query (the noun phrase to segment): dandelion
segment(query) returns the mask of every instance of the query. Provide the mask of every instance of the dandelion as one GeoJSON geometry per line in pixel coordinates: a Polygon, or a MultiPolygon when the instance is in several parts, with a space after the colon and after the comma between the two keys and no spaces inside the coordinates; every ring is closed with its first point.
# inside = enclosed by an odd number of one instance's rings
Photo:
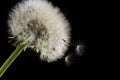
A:
{"type": "Polygon", "coordinates": [[[27,42],[29,43],[28,48],[33,48],[36,52],[40,53],[40,57],[42,60],[46,60],[49,62],[54,61],[63,56],[65,51],[67,50],[67,46],[64,45],[67,43],[63,42],[62,38],[63,39],[65,39],[68,43],[70,38],[69,34],[70,28],[68,22],[58,8],[54,7],[53,7],[51,3],[46,1],[47,0],[26,0],[28,1],[23,1],[23,2],[18,4],[13,10],[10,14],[10,17],[8,21],[9,26],[10,30],[10,34],[17,37],[17,39],[16,43],[20,44],[23,43],[23,44],[27,42]]]}
{"type": "Polygon", "coordinates": [[[59,8],[52,6],[52,4],[46,0],[26,0],[19,3],[12,9],[12,10],[9,15],[8,23],[9,29],[9,34],[13,36],[12,39],[15,39],[14,45],[17,46],[16,49],[7,60],[0,69],[0,77],[10,65],[22,51],[23,50],[27,50],[25,49],[30,48],[34,50],[38,53],[40,54],[40,59],[48,62],[52,62],[55,61],[60,58],[63,57],[68,48],[66,42],[70,43],[70,29],[68,21],[65,19],[64,15],[60,12],[59,8]],[[66,41],[65,43],[63,40],[63,39],[66,41]]]}

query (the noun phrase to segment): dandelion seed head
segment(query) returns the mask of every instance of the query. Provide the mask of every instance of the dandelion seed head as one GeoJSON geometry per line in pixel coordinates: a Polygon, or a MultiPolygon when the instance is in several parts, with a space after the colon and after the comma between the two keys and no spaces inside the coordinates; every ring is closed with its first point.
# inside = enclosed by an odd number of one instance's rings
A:
{"type": "Polygon", "coordinates": [[[42,60],[46,60],[49,62],[55,61],[56,60],[62,57],[65,53],[68,48],[68,46],[66,46],[66,44],[62,39],[66,40],[68,43],[70,40],[70,29],[68,21],[65,19],[64,15],[60,12],[59,8],[52,6],[52,4],[46,0],[26,0],[17,4],[12,10],[9,14],[8,24],[9,26],[9,31],[12,36],[16,36],[17,38],[17,43],[23,43],[28,42],[31,44],[27,47],[33,49],[37,52],[40,53],[40,57],[42,60]]]}

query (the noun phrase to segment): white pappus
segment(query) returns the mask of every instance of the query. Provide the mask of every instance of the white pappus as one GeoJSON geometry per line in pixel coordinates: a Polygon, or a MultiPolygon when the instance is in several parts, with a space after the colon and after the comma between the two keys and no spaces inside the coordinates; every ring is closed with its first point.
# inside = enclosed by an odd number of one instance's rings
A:
{"type": "Polygon", "coordinates": [[[76,55],[81,56],[83,55],[84,51],[84,46],[82,44],[78,44],[75,49],[75,51],[76,55]]]}

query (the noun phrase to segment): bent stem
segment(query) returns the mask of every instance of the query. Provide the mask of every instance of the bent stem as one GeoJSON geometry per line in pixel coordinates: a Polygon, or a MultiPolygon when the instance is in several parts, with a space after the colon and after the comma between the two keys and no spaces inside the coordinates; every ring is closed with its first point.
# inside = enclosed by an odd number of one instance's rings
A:
{"type": "Polygon", "coordinates": [[[0,70],[0,79],[2,76],[8,68],[14,61],[20,54],[24,49],[25,48],[26,48],[28,44],[26,43],[27,44],[22,44],[18,45],[14,51],[4,63],[1,67],[0,70]]]}

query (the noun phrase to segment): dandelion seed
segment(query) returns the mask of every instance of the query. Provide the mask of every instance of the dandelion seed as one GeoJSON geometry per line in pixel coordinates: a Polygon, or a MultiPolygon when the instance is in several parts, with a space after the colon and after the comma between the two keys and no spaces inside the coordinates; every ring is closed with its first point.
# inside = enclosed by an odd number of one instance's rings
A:
{"type": "Polygon", "coordinates": [[[78,44],[75,49],[75,51],[76,55],[80,56],[83,55],[84,52],[84,48],[83,50],[84,46],[80,44],[78,44]]]}
{"type": "Polygon", "coordinates": [[[84,51],[83,47],[84,48],[85,47],[81,44],[78,44],[76,45],[72,43],[65,41],[67,40],[62,39],[67,45],[71,45],[71,46],[75,47],[75,53],[78,57],[79,56],[83,55],[84,51]]]}
{"type": "Polygon", "coordinates": [[[72,63],[71,59],[72,58],[71,55],[67,55],[65,58],[65,65],[68,66],[72,65],[73,61],[72,63]]]}
{"type": "Polygon", "coordinates": [[[68,42],[63,39],[63,40],[66,44],[74,47],[72,50],[71,48],[69,52],[68,52],[66,57],[65,58],[65,65],[69,67],[70,66],[74,63],[77,62],[78,57],[81,58],[78,56],[82,56],[84,52],[84,45],[80,44],[76,44],[76,45],[72,43],[68,42]]]}
{"type": "Polygon", "coordinates": [[[30,44],[26,47],[29,48],[31,48],[35,50],[38,53],[40,53],[40,57],[42,60],[46,60],[49,62],[55,61],[56,60],[62,57],[65,53],[68,48],[68,46],[64,46],[67,44],[63,41],[63,39],[68,42],[70,41],[70,29],[68,21],[65,19],[64,15],[60,12],[59,8],[52,6],[52,4],[46,0],[26,0],[19,3],[18,3],[10,13],[9,16],[10,16],[8,21],[9,29],[10,34],[17,37],[17,41],[16,42],[20,44],[22,43],[22,44],[27,42],[30,44]]]}

